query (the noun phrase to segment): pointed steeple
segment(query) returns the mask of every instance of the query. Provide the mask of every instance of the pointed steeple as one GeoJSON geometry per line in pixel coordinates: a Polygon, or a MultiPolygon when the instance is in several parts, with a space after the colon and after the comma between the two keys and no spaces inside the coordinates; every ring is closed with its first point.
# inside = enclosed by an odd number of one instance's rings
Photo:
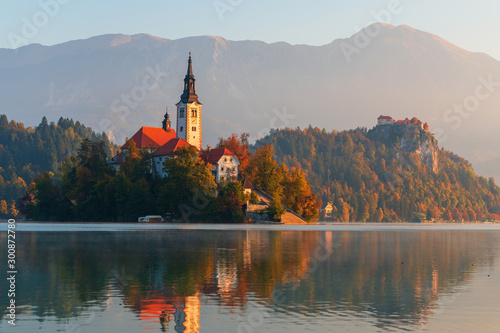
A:
{"type": "Polygon", "coordinates": [[[190,103],[195,102],[199,104],[201,104],[198,99],[198,96],[196,95],[195,86],[195,80],[193,72],[192,64],[191,51],[189,54],[188,67],[186,76],[184,80],[184,90],[182,95],[181,96],[181,102],[184,103],[190,103]]]}
{"type": "Polygon", "coordinates": [[[194,76],[192,68],[192,61],[191,52],[189,53],[188,66],[187,77],[194,78],[194,76]]]}

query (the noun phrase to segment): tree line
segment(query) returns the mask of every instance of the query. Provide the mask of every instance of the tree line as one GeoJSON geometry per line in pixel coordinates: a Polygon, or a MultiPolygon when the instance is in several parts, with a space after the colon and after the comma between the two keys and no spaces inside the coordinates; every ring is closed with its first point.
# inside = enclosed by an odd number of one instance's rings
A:
{"type": "MultiPolygon", "coordinates": [[[[0,208],[5,217],[20,213],[38,220],[71,221],[136,221],[138,216],[157,214],[190,221],[210,220],[214,222],[245,221],[245,206],[249,199],[243,193],[241,182],[246,176],[256,186],[272,195],[274,200],[268,209],[277,220],[282,213],[284,204],[309,221],[317,219],[321,203],[333,203],[333,221],[390,222],[430,219],[449,221],[471,221],[500,220],[500,189],[491,178],[487,179],[476,174],[468,161],[444,149],[437,149],[438,163],[437,172],[416,153],[402,150],[399,145],[400,137],[392,134],[382,138],[363,128],[341,132],[321,130],[317,128],[272,130],[268,136],[249,146],[249,134],[233,135],[226,139],[220,138],[217,147],[230,149],[240,160],[240,177],[238,181],[215,184],[210,167],[200,159],[197,150],[190,148],[178,149],[163,165],[170,177],[160,179],[151,174],[152,156],[148,151],[131,147],[118,173],[107,165],[113,146],[104,134],[96,134],[78,122],[62,118],[56,123],[48,124],[45,117],[37,128],[27,128],[2,116],[0,120],[0,185],[1,195],[0,208]],[[22,196],[22,206],[16,205],[14,200],[22,196]]],[[[422,130],[415,137],[415,147],[427,142],[438,145],[429,132],[422,130]]]]}
{"type": "MultiPolygon", "coordinates": [[[[364,128],[339,132],[310,127],[305,129],[292,129],[272,130],[269,136],[257,141],[254,150],[271,143],[274,147],[277,162],[305,173],[314,193],[318,195],[324,203],[329,202],[333,204],[333,220],[342,222],[355,221],[365,222],[369,221],[378,222],[417,221],[421,219],[432,219],[448,221],[471,221],[500,220],[500,188],[495,184],[494,179],[476,175],[470,163],[457,155],[443,149],[437,149],[438,157],[438,168],[437,172],[416,153],[402,150],[399,146],[399,137],[393,133],[386,137],[380,137],[364,128]]],[[[417,132],[414,143],[417,147],[425,141],[438,145],[435,138],[424,129],[417,132]]]]}
{"type": "Polygon", "coordinates": [[[47,121],[46,116],[42,119],[39,125],[35,127],[25,127],[23,123],[8,119],[3,113],[0,117],[0,217],[16,217],[19,213],[18,199],[23,196],[30,182],[45,171],[54,172],[62,165],[65,158],[76,154],[82,140],[86,138],[95,141],[104,141],[104,151],[108,154],[117,149],[108,139],[105,133],[97,133],[86,127],[78,121],[74,122],[72,119],[60,118],[57,123],[47,121]]]}

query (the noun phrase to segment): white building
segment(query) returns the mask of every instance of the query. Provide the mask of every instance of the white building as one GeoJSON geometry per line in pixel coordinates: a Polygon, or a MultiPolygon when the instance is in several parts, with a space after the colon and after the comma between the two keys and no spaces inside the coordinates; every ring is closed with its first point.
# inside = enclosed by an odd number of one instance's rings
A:
{"type": "Polygon", "coordinates": [[[377,119],[378,121],[378,125],[382,125],[393,124],[395,123],[395,121],[392,117],[388,116],[382,116],[382,115],[377,119]]]}
{"type": "Polygon", "coordinates": [[[224,148],[218,148],[216,149],[212,149],[208,151],[201,154],[200,157],[207,163],[212,164],[212,172],[215,178],[216,184],[223,180],[229,181],[238,179],[238,167],[240,163],[238,158],[230,151],[224,148]]]}

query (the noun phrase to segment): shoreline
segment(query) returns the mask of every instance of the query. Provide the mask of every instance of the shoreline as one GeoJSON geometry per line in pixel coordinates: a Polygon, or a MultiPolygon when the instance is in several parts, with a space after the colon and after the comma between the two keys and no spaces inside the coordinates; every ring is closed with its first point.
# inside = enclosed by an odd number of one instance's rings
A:
{"type": "MultiPolygon", "coordinates": [[[[245,224],[195,223],[189,224],[159,223],[155,224],[151,223],[144,224],[140,223],[91,223],[87,222],[77,223],[59,222],[55,223],[49,222],[22,222],[16,225],[16,230],[20,232],[76,232],[80,231],[99,232],[162,231],[173,231],[177,230],[196,231],[240,231],[261,230],[284,231],[420,231],[435,230],[458,231],[475,230],[500,231],[500,223],[478,223],[456,224],[446,223],[442,224],[400,223],[332,223],[298,224],[245,224]]],[[[0,232],[5,232],[7,229],[7,223],[0,220],[0,232]]]]}
{"type": "MultiPolygon", "coordinates": [[[[470,222],[442,222],[438,221],[434,222],[346,222],[324,221],[320,221],[305,223],[288,224],[271,221],[266,221],[247,223],[221,222],[202,221],[190,222],[173,221],[163,222],[114,222],[110,221],[100,222],[90,222],[78,221],[74,222],[46,221],[34,221],[30,220],[14,219],[17,224],[67,224],[83,224],[81,225],[90,224],[117,225],[200,225],[243,225],[241,226],[250,225],[279,225],[283,226],[290,225],[302,225],[306,226],[319,225],[469,225],[496,224],[500,225],[500,221],[470,222]]],[[[8,219],[0,219],[0,224],[8,222],[8,219]]]]}

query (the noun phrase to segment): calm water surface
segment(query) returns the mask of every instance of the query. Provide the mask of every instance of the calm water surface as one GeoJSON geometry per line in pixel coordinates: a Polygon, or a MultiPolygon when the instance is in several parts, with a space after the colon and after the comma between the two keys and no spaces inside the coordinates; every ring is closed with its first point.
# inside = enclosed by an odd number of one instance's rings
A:
{"type": "Polygon", "coordinates": [[[8,301],[5,277],[7,256],[5,224],[0,224],[0,259],[2,280],[0,284],[0,332],[7,332],[209,332],[500,332],[500,225],[450,226],[383,226],[377,225],[347,226],[327,225],[304,227],[183,226],[66,224],[18,224],[17,234],[18,264],[17,287],[18,321],[15,327],[8,326],[5,308],[8,301]]]}

